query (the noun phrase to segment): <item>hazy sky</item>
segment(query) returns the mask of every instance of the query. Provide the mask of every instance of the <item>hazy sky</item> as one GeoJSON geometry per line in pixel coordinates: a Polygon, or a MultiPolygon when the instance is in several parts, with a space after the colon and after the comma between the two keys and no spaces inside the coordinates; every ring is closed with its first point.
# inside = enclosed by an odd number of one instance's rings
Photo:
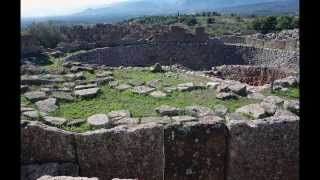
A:
{"type": "Polygon", "coordinates": [[[92,7],[95,7],[101,5],[106,5],[111,3],[127,1],[132,1],[130,0],[21,0],[21,15],[22,17],[47,16],[52,16],[69,14],[81,10],[92,7]]]}

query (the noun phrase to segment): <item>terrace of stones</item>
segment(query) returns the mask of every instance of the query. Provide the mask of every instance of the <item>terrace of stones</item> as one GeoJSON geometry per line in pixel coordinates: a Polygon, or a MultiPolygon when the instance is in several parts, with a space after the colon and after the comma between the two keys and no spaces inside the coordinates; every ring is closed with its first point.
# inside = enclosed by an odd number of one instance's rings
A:
{"type": "Polygon", "coordinates": [[[225,122],[231,119],[246,120],[251,120],[273,116],[288,115],[294,116],[299,115],[299,101],[291,97],[284,96],[280,97],[275,95],[287,94],[285,92],[297,91],[298,81],[297,77],[288,77],[274,81],[272,89],[279,93],[270,94],[270,84],[259,86],[252,86],[232,80],[225,80],[201,71],[194,71],[178,66],[162,66],[158,63],[151,67],[108,67],[104,65],[84,64],[77,62],[64,62],[61,66],[59,72],[50,73],[44,68],[44,73],[32,71],[33,64],[26,65],[23,69],[21,92],[21,120],[40,121],[51,126],[55,126],[67,130],[77,132],[83,132],[100,128],[110,128],[120,125],[127,125],[132,126],[143,123],[155,121],[161,123],[188,122],[210,117],[225,122]]]}

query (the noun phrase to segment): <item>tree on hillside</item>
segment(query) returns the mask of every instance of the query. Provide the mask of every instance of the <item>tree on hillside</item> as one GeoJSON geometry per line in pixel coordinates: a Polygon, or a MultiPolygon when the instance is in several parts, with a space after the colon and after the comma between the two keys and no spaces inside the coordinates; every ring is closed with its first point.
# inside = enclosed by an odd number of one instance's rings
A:
{"type": "Polygon", "coordinates": [[[269,16],[265,17],[259,17],[252,21],[252,25],[253,29],[257,31],[265,34],[273,31],[276,29],[277,21],[276,17],[272,16],[269,16]]]}
{"type": "Polygon", "coordinates": [[[289,16],[280,16],[276,18],[278,19],[277,20],[276,29],[279,30],[288,29],[292,29],[293,27],[293,23],[292,25],[293,18],[289,16]]]}

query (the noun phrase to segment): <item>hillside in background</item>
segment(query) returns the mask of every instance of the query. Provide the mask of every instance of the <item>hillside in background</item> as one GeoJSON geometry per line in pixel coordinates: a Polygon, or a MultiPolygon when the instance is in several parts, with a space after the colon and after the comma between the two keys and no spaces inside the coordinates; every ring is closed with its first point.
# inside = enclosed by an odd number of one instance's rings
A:
{"type": "Polygon", "coordinates": [[[299,8],[299,0],[227,0],[175,0],[177,1],[169,0],[164,0],[160,1],[154,0],[132,0],[125,2],[117,3],[110,5],[92,9],[87,9],[81,12],[67,16],[34,18],[23,18],[21,22],[22,28],[33,22],[53,21],[57,24],[69,25],[78,24],[112,23],[122,21],[124,20],[141,16],[172,15],[179,13],[195,13],[205,11],[217,11],[221,13],[233,13],[240,14],[271,15],[294,14],[298,14],[299,8]]]}

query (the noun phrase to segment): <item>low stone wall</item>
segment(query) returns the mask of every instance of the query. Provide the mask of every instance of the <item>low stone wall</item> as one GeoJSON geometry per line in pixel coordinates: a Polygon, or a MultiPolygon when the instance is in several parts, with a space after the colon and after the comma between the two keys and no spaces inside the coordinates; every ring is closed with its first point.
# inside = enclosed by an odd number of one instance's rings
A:
{"type": "Polygon", "coordinates": [[[249,122],[231,121],[226,125],[220,120],[201,119],[197,121],[181,122],[165,122],[159,121],[136,125],[123,125],[110,129],[103,129],[85,133],[71,133],[36,122],[24,121],[21,126],[22,137],[21,141],[22,147],[22,163],[74,162],[79,166],[79,176],[90,177],[97,177],[102,180],[109,180],[113,178],[133,178],[158,180],[183,179],[198,179],[202,180],[213,179],[221,180],[226,179],[260,179],[264,180],[271,179],[298,179],[299,167],[299,117],[289,116],[281,116],[266,119],[254,120],[249,122]]]}
{"type": "Polygon", "coordinates": [[[212,66],[225,65],[251,65],[264,66],[279,67],[293,69],[299,69],[299,52],[284,51],[269,49],[265,49],[239,45],[225,44],[221,41],[216,39],[211,39],[206,43],[175,43],[171,42],[161,43],[152,43],[122,46],[100,48],[77,54],[66,58],[66,61],[78,61],[87,63],[104,64],[110,66],[149,66],[154,64],[157,62],[162,64],[162,65],[179,64],[194,70],[206,70],[211,69],[212,66]]]}
{"type": "Polygon", "coordinates": [[[219,38],[219,39],[223,41],[224,43],[239,44],[245,44],[246,42],[246,38],[242,36],[230,35],[225,35],[219,38]]]}
{"type": "Polygon", "coordinates": [[[245,44],[250,45],[255,47],[264,48],[279,49],[291,51],[298,51],[299,49],[299,40],[292,39],[290,40],[270,40],[256,39],[251,37],[247,37],[245,40],[245,44]]]}

